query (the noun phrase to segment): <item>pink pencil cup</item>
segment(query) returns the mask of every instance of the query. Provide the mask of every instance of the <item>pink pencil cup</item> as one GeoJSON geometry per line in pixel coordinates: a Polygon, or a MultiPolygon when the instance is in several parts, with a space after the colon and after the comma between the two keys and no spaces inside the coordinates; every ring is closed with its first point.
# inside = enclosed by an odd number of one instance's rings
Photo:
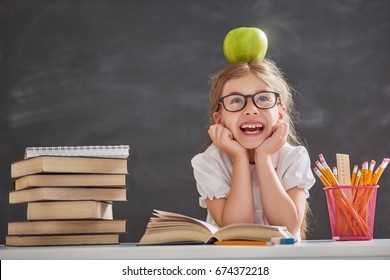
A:
{"type": "Polygon", "coordinates": [[[373,233],[375,213],[377,190],[379,186],[333,186],[324,188],[326,196],[333,240],[345,241],[350,240],[369,240],[373,239],[373,233]]]}

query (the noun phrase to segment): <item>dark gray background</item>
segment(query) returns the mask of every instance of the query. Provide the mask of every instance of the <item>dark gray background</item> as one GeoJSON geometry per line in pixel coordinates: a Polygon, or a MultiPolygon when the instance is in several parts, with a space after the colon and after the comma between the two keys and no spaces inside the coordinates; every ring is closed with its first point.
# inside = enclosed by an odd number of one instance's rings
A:
{"type": "MultiPolygon", "coordinates": [[[[227,65],[222,53],[222,41],[227,31],[238,26],[257,26],[265,31],[269,40],[268,58],[274,59],[284,71],[289,82],[299,93],[294,97],[300,114],[299,131],[307,142],[307,147],[314,165],[319,153],[324,153],[329,165],[336,165],[335,153],[350,153],[352,165],[373,159],[379,162],[389,156],[390,100],[389,58],[390,2],[357,0],[331,1],[269,1],[263,0],[241,1],[64,1],[13,1],[0,1],[0,135],[0,243],[4,243],[8,221],[26,220],[26,205],[8,205],[8,193],[13,189],[10,174],[10,163],[22,159],[26,146],[86,145],[131,144],[128,183],[128,202],[114,203],[114,217],[128,219],[128,234],[121,235],[121,242],[137,242],[143,233],[153,208],[184,213],[204,219],[206,212],[198,206],[198,197],[189,160],[202,149],[208,124],[208,93],[210,76],[227,65]]],[[[326,203],[321,184],[319,180],[311,190],[310,202],[313,214],[310,232],[311,239],[331,238],[326,203]]],[[[389,238],[390,170],[385,172],[380,182],[375,227],[375,238],[389,238]]]]}

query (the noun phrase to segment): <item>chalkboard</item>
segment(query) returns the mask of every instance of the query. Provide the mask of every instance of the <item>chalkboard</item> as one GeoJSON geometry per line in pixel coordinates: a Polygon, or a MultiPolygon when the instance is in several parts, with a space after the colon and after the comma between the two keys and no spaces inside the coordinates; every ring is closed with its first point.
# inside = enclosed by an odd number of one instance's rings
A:
{"type": "MultiPolygon", "coordinates": [[[[306,140],[313,167],[319,153],[323,153],[331,166],[336,164],[335,153],[350,153],[352,165],[373,159],[379,162],[385,157],[389,157],[390,99],[390,57],[388,53],[390,26],[390,1],[312,1],[308,0],[192,1],[68,1],[63,0],[17,1],[6,0],[0,2],[0,192],[0,243],[4,243],[8,221],[26,220],[26,205],[8,205],[8,194],[12,189],[10,163],[22,159],[25,147],[32,146],[129,144],[131,148],[129,160],[128,202],[114,203],[114,217],[128,220],[127,234],[121,235],[121,242],[137,242],[143,233],[153,208],[178,212],[204,219],[206,211],[198,206],[198,196],[190,162],[191,158],[200,151],[207,138],[205,133],[209,120],[208,93],[210,76],[227,65],[222,52],[222,41],[227,31],[237,26],[257,26],[265,31],[269,40],[268,58],[272,59],[283,69],[290,84],[294,87],[296,107],[300,114],[297,126],[302,137],[306,140]]],[[[331,237],[324,191],[319,180],[311,190],[309,201],[312,211],[309,239],[322,239],[331,237]]],[[[375,238],[390,238],[390,226],[388,222],[390,193],[390,171],[384,172],[378,192],[376,219],[374,232],[375,238]]]]}

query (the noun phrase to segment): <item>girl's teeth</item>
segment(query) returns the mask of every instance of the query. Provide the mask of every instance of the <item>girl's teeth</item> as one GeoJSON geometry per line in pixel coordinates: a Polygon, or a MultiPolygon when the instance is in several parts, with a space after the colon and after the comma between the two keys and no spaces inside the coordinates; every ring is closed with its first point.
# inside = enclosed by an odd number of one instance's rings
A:
{"type": "Polygon", "coordinates": [[[255,134],[261,132],[261,131],[263,128],[263,126],[259,124],[245,124],[240,127],[242,131],[248,134],[255,134]]]}
{"type": "Polygon", "coordinates": [[[258,125],[254,124],[253,125],[247,124],[245,124],[240,127],[244,129],[249,128],[253,128],[251,129],[258,128],[262,128],[262,125],[258,125]]]}

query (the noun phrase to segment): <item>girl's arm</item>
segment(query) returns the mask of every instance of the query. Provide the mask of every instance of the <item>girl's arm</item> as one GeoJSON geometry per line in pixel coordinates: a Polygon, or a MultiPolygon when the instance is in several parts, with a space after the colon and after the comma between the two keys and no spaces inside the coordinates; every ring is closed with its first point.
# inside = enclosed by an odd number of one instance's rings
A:
{"type": "Polygon", "coordinates": [[[227,198],[213,199],[207,199],[205,202],[209,212],[212,217],[219,227],[234,223],[253,222],[254,214],[253,195],[251,178],[248,154],[247,150],[242,147],[238,142],[232,139],[231,132],[221,124],[217,124],[210,127],[209,134],[214,144],[221,150],[229,154],[232,160],[233,167],[231,182],[231,187],[229,195],[227,198]]]}
{"type": "Polygon", "coordinates": [[[299,230],[303,220],[305,209],[305,192],[301,189],[296,187],[289,189],[286,193],[273,167],[271,160],[271,155],[281,148],[286,141],[289,129],[288,124],[283,123],[279,123],[275,125],[273,133],[266,141],[255,150],[256,171],[258,176],[260,192],[265,215],[268,221],[272,225],[285,225],[293,235],[299,230]]]}
{"type": "Polygon", "coordinates": [[[293,235],[299,230],[304,217],[306,196],[303,189],[295,187],[285,191],[274,169],[270,158],[263,158],[259,157],[256,163],[256,168],[259,180],[259,184],[261,197],[265,216],[271,225],[285,225],[293,235]]]}

